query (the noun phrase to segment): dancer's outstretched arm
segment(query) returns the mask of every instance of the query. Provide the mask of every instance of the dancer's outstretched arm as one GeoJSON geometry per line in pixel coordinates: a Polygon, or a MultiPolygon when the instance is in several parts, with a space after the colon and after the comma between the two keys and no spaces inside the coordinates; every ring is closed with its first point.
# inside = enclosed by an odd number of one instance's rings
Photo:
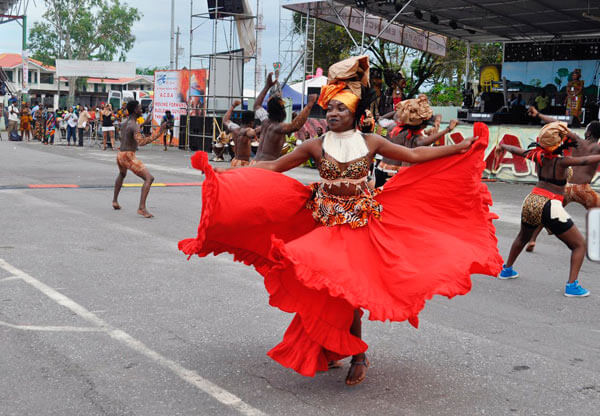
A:
{"type": "Polygon", "coordinates": [[[503,150],[507,151],[515,155],[522,156],[520,157],[525,157],[527,150],[516,146],[509,145],[503,144],[505,143],[500,143],[496,149],[496,153],[500,153],[503,150]]]}
{"type": "MultiPolygon", "coordinates": [[[[545,115],[539,112],[535,107],[531,106],[528,110],[528,115],[532,116],[530,117],[538,118],[547,124],[548,123],[560,121],[556,119],[547,115],[545,115]]],[[[568,132],[567,135],[568,137],[574,140],[583,140],[578,135],[573,132],[569,130],[569,134],[568,132]]]]}
{"type": "Polygon", "coordinates": [[[577,157],[566,157],[559,159],[559,163],[565,167],[572,166],[577,166],[590,165],[595,164],[600,162],[600,155],[587,155],[589,156],[577,157]]]}
{"type": "Polygon", "coordinates": [[[307,106],[293,119],[291,123],[280,123],[277,129],[277,133],[288,134],[295,132],[299,130],[303,127],[307,120],[311,110],[318,98],[318,95],[312,93],[308,98],[307,106]]]}
{"type": "Polygon", "coordinates": [[[369,147],[373,146],[373,152],[394,160],[405,161],[411,163],[420,163],[459,153],[466,153],[472,144],[479,137],[471,137],[464,140],[459,144],[435,147],[423,147],[409,148],[399,145],[394,144],[380,136],[372,134],[367,136],[369,141],[369,147]]]}
{"type": "Polygon", "coordinates": [[[450,122],[448,127],[429,136],[421,137],[417,139],[417,146],[428,146],[436,142],[446,134],[450,133],[458,124],[458,120],[454,119],[450,121],[450,122]]]}
{"type": "Polygon", "coordinates": [[[264,88],[261,91],[257,97],[253,107],[255,111],[262,107],[263,102],[269,90],[275,83],[272,78],[273,74],[272,72],[268,74],[264,88]]]}
{"type": "Polygon", "coordinates": [[[301,165],[314,155],[316,147],[321,145],[316,141],[319,139],[316,138],[305,141],[291,152],[273,161],[261,161],[256,163],[252,167],[275,171],[278,172],[284,172],[301,165]]]}
{"type": "Polygon", "coordinates": [[[241,100],[235,100],[230,107],[226,113],[223,118],[223,126],[227,128],[229,132],[232,132],[236,130],[239,130],[239,126],[236,124],[231,122],[230,119],[234,109],[239,105],[241,104],[241,100]]]}

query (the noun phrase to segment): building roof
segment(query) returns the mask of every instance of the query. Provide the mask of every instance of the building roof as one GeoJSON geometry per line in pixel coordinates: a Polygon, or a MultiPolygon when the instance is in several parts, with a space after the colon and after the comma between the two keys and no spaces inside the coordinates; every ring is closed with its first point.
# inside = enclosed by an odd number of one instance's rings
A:
{"type": "MultiPolygon", "coordinates": [[[[600,1],[580,0],[418,0],[392,1],[365,1],[368,13],[390,19],[396,14],[395,4],[408,5],[396,21],[415,27],[447,36],[474,42],[509,41],[528,41],[535,42],[552,40],[600,37],[600,1]]],[[[356,0],[334,0],[338,6],[351,6],[359,10],[356,0]]]]}
{"type": "MultiPolygon", "coordinates": [[[[22,58],[21,54],[13,53],[0,53],[0,67],[5,68],[13,68],[18,66],[22,64],[22,58]]],[[[36,65],[46,70],[55,71],[55,67],[46,65],[45,66],[42,62],[32,58],[28,58],[28,62],[36,65]]]]}
{"type": "MultiPolygon", "coordinates": [[[[107,78],[101,78],[87,77],[87,83],[99,83],[120,85],[134,83],[142,83],[153,84],[153,79],[148,79],[148,76],[141,75],[137,75],[132,78],[119,78],[115,79],[107,78]]],[[[22,55],[15,53],[0,53],[0,68],[14,68],[20,66],[22,63],[22,55]]],[[[35,59],[29,58],[28,60],[30,64],[36,65],[48,71],[56,71],[56,67],[45,65],[42,62],[35,59]]],[[[68,79],[61,76],[61,81],[67,81],[68,79]]]]}
{"type": "Polygon", "coordinates": [[[111,78],[87,78],[87,83],[94,83],[115,84],[127,84],[131,83],[142,82],[151,84],[154,82],[149,80],[144,76],[142,75],[137,75],[132,78],[119,78],[115,79],[111,78]]]}

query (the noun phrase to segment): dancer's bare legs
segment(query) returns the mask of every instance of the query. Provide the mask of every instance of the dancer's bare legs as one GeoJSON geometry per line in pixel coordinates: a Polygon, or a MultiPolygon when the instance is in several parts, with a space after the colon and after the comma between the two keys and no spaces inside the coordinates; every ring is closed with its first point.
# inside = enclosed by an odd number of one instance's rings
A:
{"type": "Polygon", "coordinates": [[[573,283],[577,278],[584,259],[585,253],[586,252],[585,241],[582,235],[575,225],[567,231],[556,236],[567,245],[572,252],[571,254],[569,278],[568,283],[573,283]]]}
{"type": "Polygon", "coordinates": [[[522,251],[525,246],[530,239],[537,227],[528,226],[522,223],[519,233],[512,244],[511,247],[508,259],[506,263],[506,267],[512,267],[517,258],[522,251]]]}
{"type": "Polygon", "coordinates": [[[533,252],[535,247],[537,237],[543,228],[543,226],[538,226],[540,227],[536,228],[534,232],[527,245],[526,251],[529,252],[533,252]]]}
{"type": "Polygon", "coordinates": [[[154,215],[147,211],[146,206],[146,200],[152,184],[154,180],[154,178],[149,172],[145,167],[140,173],[135,173],[145,181],[142,187],[141,192],[140,202],[137,213],[147,218],[152,218],[154,215]]]}
{"type": "MultiPolygon", "coordinates": [[[[368,364],[365,353],[360,353],[353,356],[351,365],[346,380],[346,385],[354,385],[363,381],[366,376],[366,373],[368,364]]],[[[359,309],[354,310],[354,317],[353,322],[350,328],[350,333],[358,338],[362,338],[362,329],[361,314],[359,309]]]]}
{"type": "Polygon", "coordinates": [[[125,178],[127,173],[127,169],[121,166],[118,166],[119,170],[119,173],[117,177],[115,182],[114,193],[112,204],[113,208],[116,210],[122,209],[121,208],[118,202],[118,196],[120,192],[124,179],[125,178]]]}

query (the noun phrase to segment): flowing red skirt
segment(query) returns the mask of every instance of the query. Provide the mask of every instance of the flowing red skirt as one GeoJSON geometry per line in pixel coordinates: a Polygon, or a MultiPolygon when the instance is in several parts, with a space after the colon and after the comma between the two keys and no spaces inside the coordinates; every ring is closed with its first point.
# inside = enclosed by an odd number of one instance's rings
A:
{"type": "Polygon", "coordinates": [[[369,346],[349,332],[356,308],[367,310],[371,320],[409,321],[415,328],[426,301],[436,295],[453,296],[466,294],[471,288],[470,274],[497,275],[502,265],[492,220],[498,217],[489,211],[492,199],[486,185],[481,182],[486,147],[489,133],[486,124],[475,123],[474,134],[480,138],[467,153],[444,158],[403,169],[390,180],[376,199],[383,207],[380,220],[371,217],[367,226],[354,229],[347,225],[328,227],[317,224],[305,206],[312,193],[308,187],[282,174],[256,168],[246,168],[214,173],[204,152],[197,152],[192,158],[192,165],[207,175],[202,190],[202,213],[197,237],[180,241],[179,248],[186,254],[203,256],[228,252],[234,254],[234,260],[253,266],[263,276],[271,305],[295,315],[281,343],[267,353],[281,364],[307,376],[326,370],[328,361],[364,352],[369,346]]]}

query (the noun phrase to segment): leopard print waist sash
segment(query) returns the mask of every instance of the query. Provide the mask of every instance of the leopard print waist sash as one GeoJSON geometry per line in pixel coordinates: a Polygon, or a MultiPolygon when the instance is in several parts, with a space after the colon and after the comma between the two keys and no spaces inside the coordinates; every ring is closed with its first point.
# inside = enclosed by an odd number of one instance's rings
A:
{"type": "Polygon", "coordinates": [[[312,211],[312,215],[315,220],[326,226],[331,226],[345,224],[349,224],[351,228],[356,228],[368,225],[369,217],[380,218],[383,207],[373,198],[382,191],[363,189],[360,195],[341,196],[328,193],[324,188],[323,183],[315,183],[310,185],[312,190],[312,197],[307,203],[306,207],[312,211]]]}

